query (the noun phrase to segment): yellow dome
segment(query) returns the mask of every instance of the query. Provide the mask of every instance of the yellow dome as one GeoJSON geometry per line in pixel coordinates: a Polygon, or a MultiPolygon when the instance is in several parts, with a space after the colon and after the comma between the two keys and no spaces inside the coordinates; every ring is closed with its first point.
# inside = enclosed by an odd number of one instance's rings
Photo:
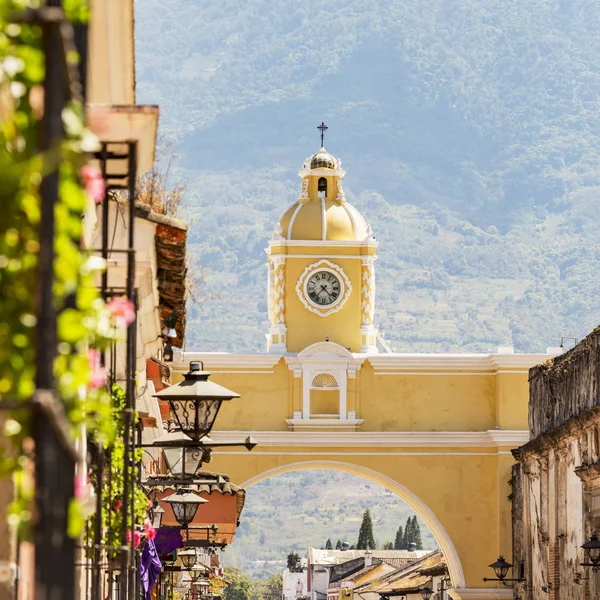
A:
{"type": "Polygon", "coordinates": [[[358,211],[347,202],[341,204],[327,200],[316,199],[305,203],[297,202],[290,207],[280,219],[281,235],[284,239],[291,240],[362,241],[371,236],[370,228],[358,211]]]}

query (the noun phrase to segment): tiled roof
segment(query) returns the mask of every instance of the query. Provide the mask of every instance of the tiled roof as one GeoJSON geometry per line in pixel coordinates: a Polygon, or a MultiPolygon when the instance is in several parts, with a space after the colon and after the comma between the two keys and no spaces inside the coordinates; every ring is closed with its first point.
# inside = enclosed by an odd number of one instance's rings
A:
{"type": "MultiPolygon", "coordinates": [[[[214,480],[210,483],[203,483],[200,485],[190,484],[186,486],[195,492],[200,493],[204,492],[209,495],[213,493],[219,493],[223,495],[227,494],[236,496],[237,519],[239,519],[245,503],[246,490],[231,482],[228,475],[204,471],[200,471],[196,473],[195,478],[201,480],[214,480]]],[[[154,489],[162,490],[167,489],[172,486],[153,486],[154,489]]],[[[157,475],[156,478],[165,477],[162,475],[157,475]]],[[[153,476],[149,476],[148,481],[152,480],[153,476]]]]}
{"type": "MultiPolygon", "coordinates": [[[[331,550],[312,548],[308,548],[309,562],[312,564],[331,565],[338,564],[360,557],[364,557],[366,550],[331,550]]],[[[407,562],[413,562],[430,553],[432,551],[418,550],[414,551],[402,550],[371,550],[372,558],[376,558],[395,566],[401,566],[401,563],[397,565],[390,561],[398,561],[403,560],[407,562]]]]}
{"type": "Polygon", "coordinates": [[[424,557],[417,561],[400,568],[393,572],[375,580],[358,588],[364,591],[369,591],[378,593],[382,595],[398,595],[404,593],[416,592],[427,585],[431,581],[431,577],[435,575],[442,575],[447,573],[447,564],[442,552],[438,550],[429,553],[424,557]]]}
{"type": "Polygon", "coordinates": [[[372,571],[379,567],[381,563],[379,560],[378,562],[367,567],[363,567],[363,568],[347,576],[340,579],[340,582],[346,581],[350,582],[355,580],[372,571]]]}

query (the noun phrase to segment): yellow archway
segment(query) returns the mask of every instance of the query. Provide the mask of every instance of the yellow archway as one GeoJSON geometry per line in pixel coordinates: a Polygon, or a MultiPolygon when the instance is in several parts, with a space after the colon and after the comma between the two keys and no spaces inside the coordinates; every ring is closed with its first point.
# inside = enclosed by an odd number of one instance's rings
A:
{"type": "Polygon", "coordinates": [[[542,356],[490,355],[391,355],[368,356],[354,354],[332,342],[317,342],[297,354],[281,356],[270,354],[244,355],[209,353],[185,353],[174,366],[176,375],[188,369],[189,360],[202,360],[214,381],[241,394],[241,399],[224,404],[211,435],[216,441],[233,442],[252,436],[259,444],[252,452],[224,447],[215,452],[209,468],[229,474],[234,482],[249,485],[269,476],[296,469],[334,468],[370,478],[404,499],[427,523],[447,558],[453,585],[451,596],[456,600],[482,600],[512,597],[512,590],[482,580],[490,575],[488,565],[500,554],[512,556],[510,486],[511,469],[514,461],[510,451],[528,440],[527,417],[528,368],[541,360],[542,356]],[[314,415],[310,404],[318,374],[333,377],[338,384],[339,404],[336,415],[314,415]]]}
{"type": "Polygon", "coordinates": [[[247,488],[270,477],[293,471],[324,469],[341,471],[366,478],[382,486],[395,494],[409,505],[423,520],[432,532],[442,551],[447,561],[453,587],[460,588],[465,587],[465,579],[459,556],[450,537],[436,516],[426,504],[406,487],[388,477],[369,468],[349,463],[327,460],[311,460],[293,463],[277,467],[253,476],[243,483],[242,487],[247,488]]]}
{"type": "MultiPolygon", "coordinates": [[[[379,338],[374,320],[377,241],[367,221],[345,199],[341,161],[321,148],[304,162],[299,172],[302,182],[298,200],[279,219],[267,248],[267,288],[268,312],[267,353],[175,352],[174,381],[187,369],[190,361],[200,360],[211,374],[211,380],[239,393],[241,399],[224,403],[211,436],[216,440],[234,442],[251,435],[259,444],[253,452],[222,449],[215,453],[210,468],[228,473],[234,482],[250,484],[274,474],[296,469],[335,468],[368,477],[396,493],[419,513],[432,530],[448,560],[454,586],[451,595],[460,600],[512,599],[512,590],[482,580],[490,574],[487,565],[500,554],[511,556],[511,450],[528,441],[528,369],[548,359],[546,355],[515,355],[512,347],[502,347],[492,354],[396,354],[379,338]]],[[[408,314],[399,306],[394,317],[404,323],[408,314]]]]}

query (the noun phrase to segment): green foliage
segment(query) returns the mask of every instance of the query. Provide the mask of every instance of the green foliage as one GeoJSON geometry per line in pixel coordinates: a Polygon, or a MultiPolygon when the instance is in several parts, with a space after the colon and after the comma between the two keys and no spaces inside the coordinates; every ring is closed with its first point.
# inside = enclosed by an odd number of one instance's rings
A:
{"type": "Polygon", "coordinates": [[[287,554],[287,567],[290,573],[297,573],[302,572],[301,559],[300,555],[293,551],[287,554]]]}
{"type": "Polygon", "coordinates": [[[253,600],[281,600],[283,593],[283,578],[281,573],[274,573],[272,576],[265,580],[261,580],[253,582],[253,600]]]}
{"type": "Polygon", "coordinates": [[[224,594],[225,600],[251,600],[252,596],[252,583],[248,577],[238,569],[229,567],[225,567],[224,571],[225,577],[228,580],[232,583],[225,589],[224,594]]]}
{"type": "Polygon", "coordinates": [[[369,509],[365,509],[363,515],[356,546],[357,549],[375,549],[376,547],[373,532],[373,525],[371,515],[369,509]]]}
{"type": "MultiPolygon", "coordinates": [[[[126,401],[126,392],[120,385],[115,383],[112,387],[113,409],[113,418],[116,425],[116,439],[105,449],[109,457],[108,466],[103,474],[103,499],[102,521],[103,543],[112,547],[119,547],[122,541],[123,513],[123,506],[126,501],[124,497],[125,447],[123,440],[124,424],[122,416],[126,401]]],[[[148,516],[149,500],[141,486],[137,485],[133,489],[133,531],[141,531],[145,520],[148,516]]],[[[137,463],[142,460],[144,449],[136,449],[135,463],[129,466],[129,481],[137,472],[137,463]]],[[[87,531],[91,534],[94,530],[93,524],[95,515],[90,518],[90,526],[87,531]]],[[[127,529],[131,530],[132,515],[130,511],[128,518],[129,523],[127,529]]],[[[115,559],[119,556],[113,551],[111,557],[115,559]]]]}
{"type": "Polygon", "coordinates": [[[325,549],[333,549],[333,546],[330,538],[328,538],[326,543],[325,545],[325,549]]]}
{"type": "Polygon", "coordinates": [[[342,546],[342,543],[340,539],[338,539],[336,543],[335,548],[337,550],[341,550],[342,546]]]}
{"type": "Polygon", "coordinates": [[[423,545],[421,536],[420,527],[416,515],[408,518],[406,522],[402,544],[402,549],[408,549],[410,545],[414,543],[417,550],[423,549],[423,545]]]}
{"type": "Polygon", "coordinates": [[[403,549],[404,547],[404,535],[402,526],[399,526],[397,531],[396,534],[394,544],[394,549],[403,549]]]}
{"type": "MultiPolygon", "coordinates": [[[[105,388],[90,388],[91,371],[87,354],[89,347],[101,348],[112,340],[116,333],[110,325],[108,315],[95,287],[88,254],[80,248],[82,215],[90,201],[84,191],[81,171],[87,162],[87,152],[97,140],[85,126],[82,106],[72,102],[63,112],[65,136],[43,155],[38,148],[39,120],[43,103],[41,83],[44,77],[44,56],[41,46],[41,29],[38,25],[8,23],[9,15],[40,4],[32,0],[9,0],[0,7],[0,61],[2,67],[0,86],[0,203],[3,209],[0,224],[0,304],[2,308],[2,322],[0,326],[0,399],[26,402],[35,390],[35,340],[38,254],[39,256],[40,185],[44,176],[58,169],[59,193],[55,206],[54,275],[54,305],[58,315],[57,331],[58,341],[54,371],[58,395],[64,403],[74,438],[84,424],[100,444],[114,437],[110,395],[105,388]]],[[[30,424],[25,412],[18,411],[6,422],[5,432],[13,444],[0,455],[0,467],[3,474],[12,473],[17,495],[10,509],[9,521],[25,537],[31,516],[32,481],[24,472],[29,456],[30,424]]],[[[87,1],[69,0],[67,15],[77,21],[86,19],[87,1]]],[[[79,507],[71,503],[69,533],[77,535],[81,521],[79,507]]]]}
{"type": "Polygon", "coordinates": [[[383,545],[383,549],[386,550],[393,550],[394,548],[394,542],[388,541],[383,545]]]}

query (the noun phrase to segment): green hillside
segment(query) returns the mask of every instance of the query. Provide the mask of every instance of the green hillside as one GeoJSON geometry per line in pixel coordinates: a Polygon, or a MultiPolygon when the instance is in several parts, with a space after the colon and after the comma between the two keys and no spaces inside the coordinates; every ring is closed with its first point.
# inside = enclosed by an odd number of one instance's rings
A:
{"type": "MultiPolygon", "coordinates": [[[[404,526],[408,517],[415,513],[408,506],[390,491],[366,479],[335,471],[316,470],[289,473],[267,479],[249,488],[245,507],[233,544],[221,555],[224,564],[242,569],[251,579],[263,579],[285,568],[287,553],[293,550],[305,556],[307,547],[323,547],[329,537],[334,545],[338,539],[356,545],[363,511],[369,507],[373,520],[373,527],[376,544],[379,549],[387,542],[393,541],[399,525],[404,526]]],[[[423,522],[419,520],[424,549],[432,549],[438,546],[423,522]]]]}
{"type": "Polygon", "coordinates": [[[206,274],[203,303],[190,306],[187,349],[263,351],[266,326],[266,274],[264,250],[278,216],[299,194],[298,167],[319,146],[316,126],[323,118],[330,127],[325,146],[344,162],[346,196],[365,215],[381,244],[377,266],[377,322],[397,351],[490,351],[498,345],[514,344],[520,351],[542,351],[565,336],[580,336],[597,325],[600,305],[598,221],[600,210],[600,3],[590,0],[501,0],[331,0],[326,4],[263,1],[137,0],[136,7],[138,102],[161,103],[161,126],[175,141],[180,176],[191,186],[182,216],[191,221],[190,250],[206,274]]]}

